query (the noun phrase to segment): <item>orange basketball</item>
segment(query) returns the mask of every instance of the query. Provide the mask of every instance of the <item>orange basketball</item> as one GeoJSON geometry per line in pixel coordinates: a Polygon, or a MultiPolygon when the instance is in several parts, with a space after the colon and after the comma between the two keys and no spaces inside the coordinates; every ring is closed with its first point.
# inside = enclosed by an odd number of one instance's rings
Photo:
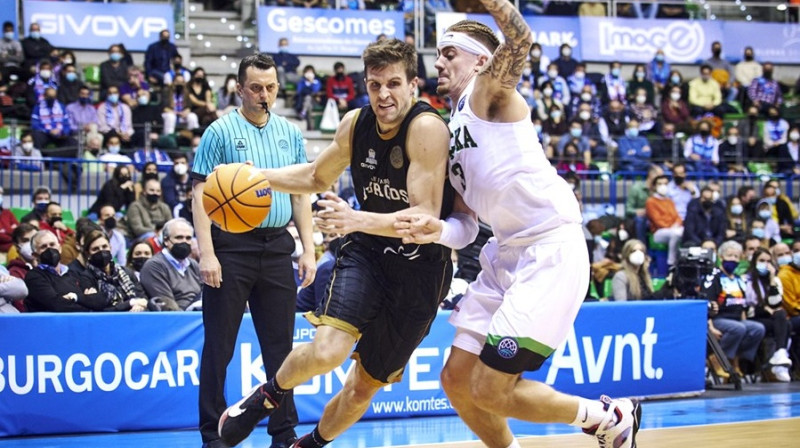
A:
{"type": "Polygon", "coordinates": [[[205,183],[203,193],[203,206],[210,219],[222,229],[232,233],[242,233],[251,230],[259,225],[269,213],[272,201],[272,192],[269,182],[260,171],[250,165],[239,163],[225,165],[217,169],[208,176],[205,183]]]}

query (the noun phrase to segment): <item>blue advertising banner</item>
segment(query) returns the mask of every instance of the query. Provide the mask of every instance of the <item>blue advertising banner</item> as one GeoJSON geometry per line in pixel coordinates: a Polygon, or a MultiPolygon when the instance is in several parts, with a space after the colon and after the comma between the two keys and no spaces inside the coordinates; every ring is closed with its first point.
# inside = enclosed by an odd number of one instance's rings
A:
{"type": "Polygon", "coordinates": [[[289,39],[291,52],[301,55],[353,56],[359,57],[366,46],[381,34],[402,39],[404,35],[404,21],[402,12],[392,12],[339,10],[334,13],[326,9],[315,9],[272,7],[258,7],[258,41],[260,52],[276,53],[279,39],[284,37],[289,39]]]}
{"type": "MultiPolygon", "coordinates": [[[[723,40],[722,21],[654,20],[582,17],[579,20],[583,45],[581,52],[581,59],[592,61],[619,61],[625,63],[646,63],[652,60],[657,49],[663,49],[668,63],[695,63],[710,57],[710,49],[712,41],[723,40]]],[[[738,39],[747,40],[743,35],[738,39]]]]}
{"type": "Polygon", "coordinates": [[[762,23],[727,21],[723,23],[724,44],[723,49],[725,54],[722,56],[730,60],[739,60],[743,57],[744,49],[747,45],[753,47],[755,56],[758,61],[782,64],[797,64],[800,59],[800,25],[787,23],[762,23]]]}
{"type": "Polygon", "coordinates": [[[0,0],[0,24],[5,23],[6,21],[10,22],[14,24],[14,30],[15,38],[19,39],[18,32],[17,13],[18,9],[17,6],[17,0],[0,0]]]}
{"type": "MultiPolygon", "coordinates": [[[[44,313],[2,317],[0,331],[5,342],[0,347],[0,437],[38,434],[184,428],[197,426],[197,399],[203,335],[201,313],[165,313],[51,314],[44,313]]],[[[584,304],[566,343],[558,349],[540,371],[524,376],[546,382],[565,392],[594,398],[604,393],[614,396],[648,396],[701,392],[704,388],[706,305],[704,301],[670,301],[584,304]]],[[[427,337],[413,355],[400,382],[379,391],[364,418],[395,418],[407,416],[455,414],[440,386],[439,373],[447,358],[454,330],[447,322],[448,312],[441,312],[427,337]]],[[[226,383],[227,399],[230,404],[266,378],[254,329],[248,314],[242,326],[226,383]]],[[[295,398],[301,423],[318,421],[325,403],[341,389],[353,361],[348,360],[344,365],[295,389],[295,398]]],[[[316,331],[299,315],[294,336],[296,345],[310,342],[316,331]]]]}
{"type": "Polygon", "coordinates": [[[50,41],[53,46],[60,48],[106,50],[113,43],[123,43],[129,51],[145,51],[148,45],[157,41],[161,30],[167,29],[174,33],[174,15],[172,7],[168,4],[142,3],[85,3],[38,1],[26,0],[23,4],[23,22],[26,30],[33,21],[40,25],[42,36],[50,41]]]}
{"type": "MultiPolygon", "coordinates": [[[[534,41],[539,43],[542,47],[543,53],[552,59],[558,58],[560,46],[565,43],[569,44],[574,50],[575,58],[580,55],[582,40],[580,34],[581,30],[577,19],[564,17],[523,16],[526,22],[532,30],[534,41]]],[[[442,35],[447,28],[461,20],[475,20],[490,26],[502,40],[502,35],[493,18],[487,14],[455,13],[436,13],[436,27],[438,35],[442,35]]]]}

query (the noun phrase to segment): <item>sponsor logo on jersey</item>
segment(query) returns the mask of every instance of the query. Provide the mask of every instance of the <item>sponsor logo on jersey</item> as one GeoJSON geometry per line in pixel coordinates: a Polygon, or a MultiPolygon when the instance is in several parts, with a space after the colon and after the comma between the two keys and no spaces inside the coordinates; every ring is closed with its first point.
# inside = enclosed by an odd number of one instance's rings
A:
{"type": "Polygon", "coordinates": [[[410,260],[414,260],[420,256],[419,251],[420,247],[418,244],[413,251],[406,253],[405,250],[407,249],[402,245],[396,248],[386,246],[383,252],[384,254],[391,253],[396,255],[400,255],[410,260]]]}
{"type": "Polygon", "coordinates": [[[389,179],[373,177],[367,185],[363,188],[362,197],[365,202],[368,199],[369,195],[373,195],[377,197],[395,201],[400,201],[408,205],[408,194],[406,190],[392,187],[389,179]]]}
{"type": "Polygon", "coordinates": [[[247,150],[247,146],[244,138],[234,138],[234,148],[238,151],[242,151],[247,150]]]}
{"type": "Polygon", "coordinates": [[[377,165],[376,153],[375,150],[370,148],[368,151],[368,155],[364,162],[361,162],[360,165],[363,168],[374,170],[376,169],[377,165]]]}
{"type": "Polygon", "coordinates": [[[502,358],[509,359],[513,358],[517,353],[519,348],[517,343],[515,339],[510,337],[505,337],[500,340],[497,347],[497,352],[502,358]]]}
{"type": "Polygon", "coordinates": [[[401,169],[403,166],[403,152],[400,146],[394,146],[390,153],[390,162],[392,166],[396,169],[401,169]]]}
{"type": "Polygon", "coordinates": [[[287,140],[283,139],[282,139],[278,141],[278,146],[281,151],[285,152],[289,150],[289,144],[287,140]]]}

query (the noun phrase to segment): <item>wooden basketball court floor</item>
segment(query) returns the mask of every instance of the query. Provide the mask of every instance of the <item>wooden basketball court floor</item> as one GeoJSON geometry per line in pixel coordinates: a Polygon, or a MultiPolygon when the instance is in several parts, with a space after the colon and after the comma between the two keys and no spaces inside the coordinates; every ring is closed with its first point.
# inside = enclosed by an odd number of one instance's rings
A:
{"type": "MultiPolygon", "coordinates": [[[[725,390],[710,391],[698,397],[679,399],[645,401],[643,409],[642,428],[637,439],[639,448],[739,448],[800,448],[800,381],[789,384],[768,384],[746,385],[743,391],[725,390]]],[[[384,447],[427,448],[477,448],[483,446],[456,416],[361,421],[331,444],[330,448],[363,448],[384,447]]],[[[107,434],[88,434],[0,439],[0,447],[31,448],[140,448],[157,447],[180,448],[200,448],[201,442],[196,430],[139,432],[107,434]]],[[[511,421],[512,430],[524,448],[589,448],[598,446],[595,440],[566,425],[546,425],[511,421]]],[[[258,428],[251,437],[239,446],[243,448],[269,448],[269,438],[264,428],[258,428]]],[[[310,431],[314,425],[299,425],[298,434],[310,431]]]]}

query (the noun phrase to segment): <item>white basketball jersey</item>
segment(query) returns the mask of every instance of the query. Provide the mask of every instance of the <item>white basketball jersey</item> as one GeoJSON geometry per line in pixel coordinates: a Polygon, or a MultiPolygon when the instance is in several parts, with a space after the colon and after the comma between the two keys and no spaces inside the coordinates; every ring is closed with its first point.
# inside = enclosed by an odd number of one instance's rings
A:
{"type": "Polygon", "coordinates": [[[512,244],[515,239],[531,239],[564,225],[582,222],[579,206],[571,188],[557,173],[547,159],[530,118],[515,123],[495,123],[481,120],[471,110],[468,102],[474,86],[474,80],[454,106],[449,124],[451,134],[449,175],[451,183],[471,209],[477,213],[481,220],[489,224],[500,244],[512,244]]]}

